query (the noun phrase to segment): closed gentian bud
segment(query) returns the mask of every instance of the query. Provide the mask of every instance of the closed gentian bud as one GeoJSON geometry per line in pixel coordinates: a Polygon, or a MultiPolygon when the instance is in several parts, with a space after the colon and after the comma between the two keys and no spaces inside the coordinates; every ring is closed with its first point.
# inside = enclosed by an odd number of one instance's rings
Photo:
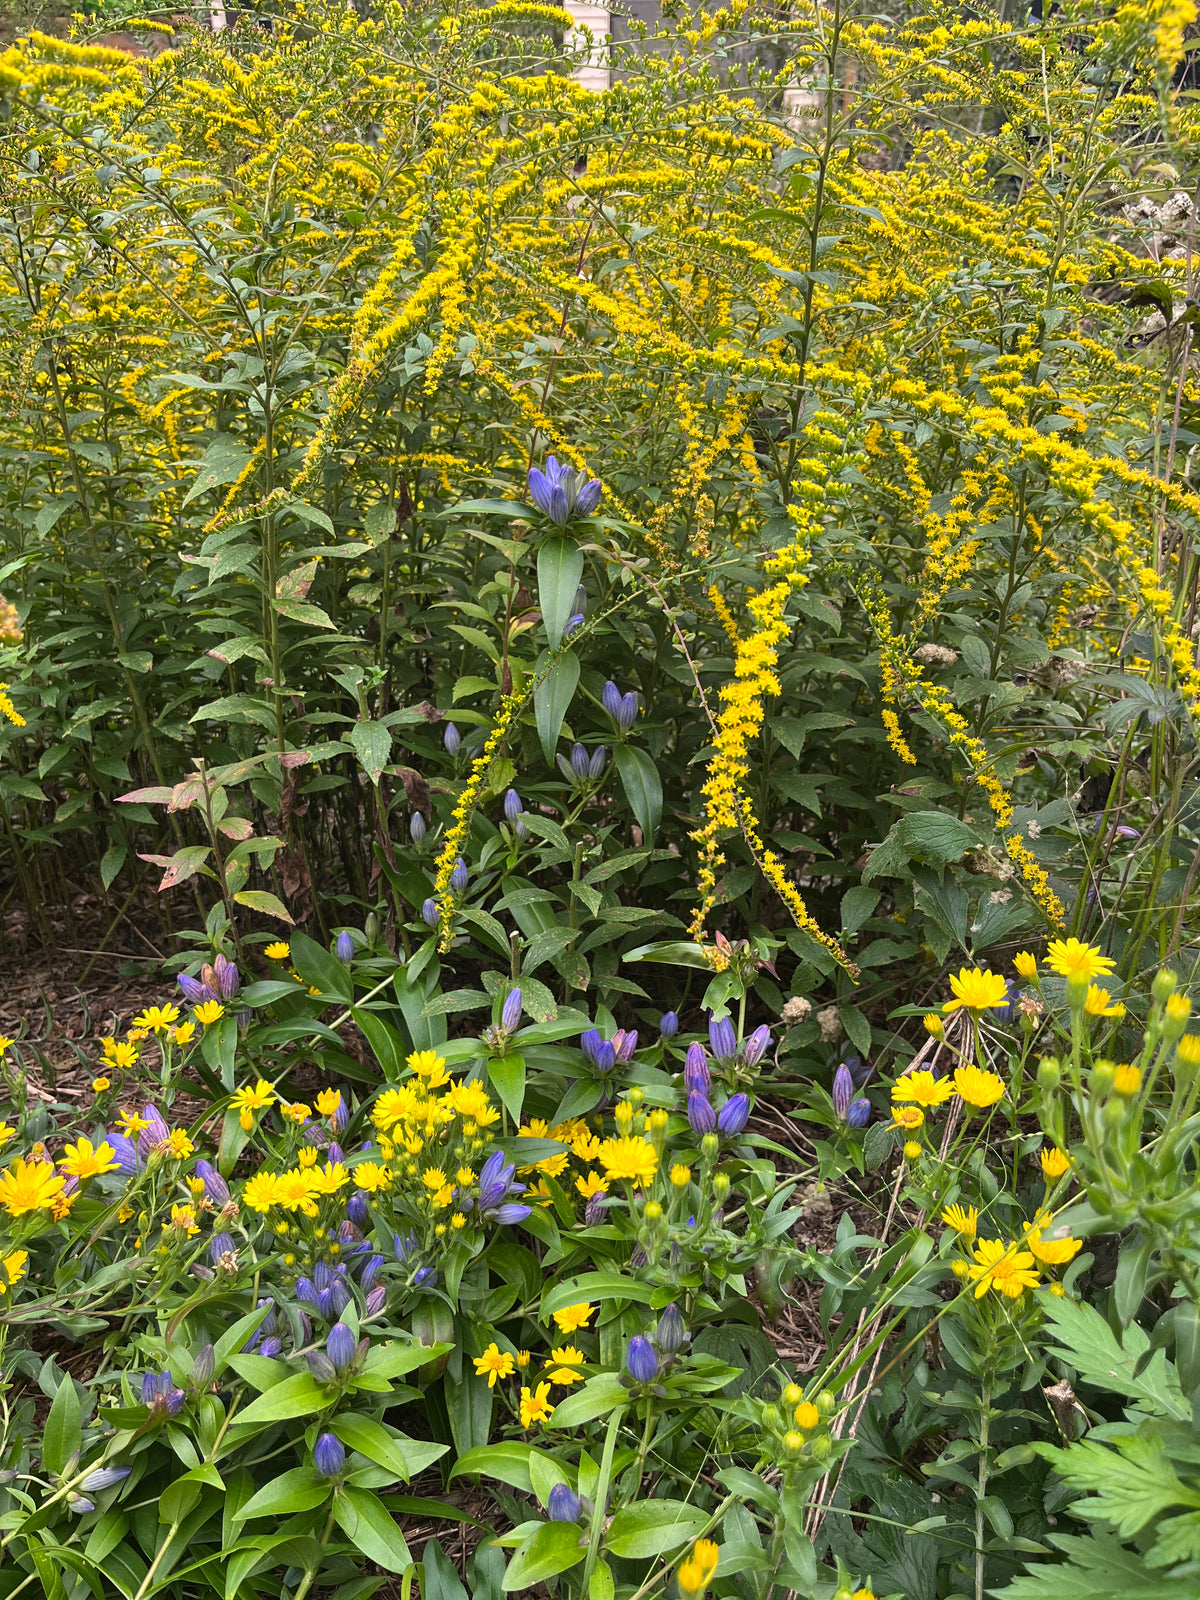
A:
{"type": "Polygon", "coordinates": [[[365,1230],[370,1226],[371,1216],[369,1205],[364,1195],[360,1192],[355,1192],[347,1203],[346,1210],[347,1217],[357,1228],[365,1230]]]}
{"type": "Polygon", "coordinates": [[[331,1383],[336,1377],[336,1370],[330,1358],[324,1351],[315,1350],[309,1351],[306,1358],[310,1373],[315,1381],[323,1385],[331,1383]]]}
{"type": "Polygon", "coordinates": [[[450,877],[450,886],[454,893],[461,894],[466,890],[469,880],[469,872],[465,861],[459,857],[450,877]]]}
{"type": "Polygon", "coordinates": [[[240,975],[235,964],[227,960],[223,955],[219,954],[216,959],[215,966],[219,981],[220,998],[227,1000],[232,999],[240,987],[240,975]]]}
{"type": "Polygon", "coordinates": [[[719,1062],[731,1061],[737,1053],[737,1037],[732,1020],[726,1016],[718,1018],[710,1015],[709,1030],[710,1049],[719,1062]]]}
{"type": "Polygon", "coordinates": [[[770,1029],[765,1024],[759,1026],[751,1035],[744,1045],[744,1058],[748,1066],[754,1067],[762,1059],[770,1045],[771,1037],[770,1029]]]}
{"type": "MultiPolygon", "coordinates": [[[[337,1165],[345,1164],[345,1152],[337,1141],[331,1141],[327,1148],[327,1159],[329,1163],[337,1165]]],[[[331,1122],[336,1123],[337,1110],[331,1117],[331,1122]]],[[[342,1107],[340,1101],[338,1110],[342,1107]]]]}
{"type": "Polygon", "coordinates": [[[198,1004],[213,997],[205,984],[187,974],[181,973],[177,975],[177,983],[184,997],[189,1003],[198,1004]]]}
{"type": "Polygon", "coordinates": [[[852,1102],[847,1111],[845,1121],[850,1128],[860,1129],[866,1126],[870,1118],[871,1112],[870,1101],[864,1097],[860,1097],[852,1102]]]}
{"type": "Polygon", "coordinates": [[[638,703],[636,695],[632,692],[628,692],[622,697],[616,716],[618,724],[622,731],[628,731],[633,725],[636,720],[638,712],[638,703]]]}
{"type": "Polygon", "coordinates": [[[503,809],[505,818],[510,824],[515,822],[524,810],[520,795],[515,789],[509,788],[504,796],[503,809]]]}
{"type": "Polygon", "coordinates": [[[743,1131],[748,1121],[750,1106],[749,1097],[744,1093],[739,1092],[728,1099],[722,1107],[717,1117],[717,1131],[725,1137],[735,1137],[743,1131]]]}
{"type": "Polygon", "coordinates": [[[605,684],[602,691],[602,705],[607,714],[615,721],[619,718],[622,698],[621,692],[613,680],[608,680],[605,684]]]}
{"type": "Polygon", "coordinates": [[[693,1091],[688,1094],[687,1103],[687,1116],[689,1125],[694,1133],[701,1135],[713,1133],[717,1125],[717,1118],[712,1104],[703,1093],[693,1091]]]}
{"type": "Polygon", "coordinates": [[[210,1258],[214,1266],[236,1267],[236,1245],[231,1235],[226,1232],[214,1234],[210,1242],[210,1258]],[[222,1261],[222,1257],[231,1257],[235,1258],[232,1263],[222,1261]]]}
{"type": "Polygon", "coordinates": [[[417,1269],[412,1278],[412,1284],[416,1287],[435,1287],[437,1280],[437,1273],[435,1268],[424,1266],[417,1269]]]}
{"type": "Polygon", "coordinates": [[[508,1033],[513,1033],[519,1027],[522,1011],[522,992],[520,988],[514,988],[505,999],[501,1017],[501,1028],[508,1033]]]}
{"type": "Polygon", "coordinates": [[[655,1337],[660,1350],[667,1354],[674,1354],[683,1346],[687,1337],[686,1327],[677,1305],[673,1303],[667,1306],[660,1317],[655,1337]]]}
{"type": "Polygon", "coordinates": [[[615,1047],[612,1041],[602,1040],[596,1049],[594,1063],[598,1073],[604,1075],[612,1072],[615,1068],[617,1060],[617,1055],[615,1047]]]}
{"type": "Polygon", "coordinates": [[[141,1170],[142,1162],[135,1142],[123,1134],[113,1131],[105,1135],[114,1152],[114,1158],[117,1163],[118,1169],[124,1176],[133,1176],[141,1170]]]}
{"type": "Polygon", "coordinates": [[[367,1260],[360,1275],[360,1287],[365,1294],[373,1285],[377,1273],[384,1263],[384,1257],[380,1254],[373,1254],[367,1260]]]}
{"type": "Polygon", "coordinates": [[[444,730],[443,739],[444,748],[452,757],[458,754],[461,744],[461,736],[453,722],[448,722],[444,730]]]}
{"type": "Polygon", "coordinates": [[[147,1124],[138,1134],[138,1151],[143,1158],[169,1138],[170,1129],[160,1112],[152,1105],[148,1104],[143,1107],[141,1115],[147,1124]]]}
{"type": "Polygon", "coordinates": [[[342,1472],[345,1464],[345,1452],[341,1441],[332,1432],[325,1432],[318,1437],[313,1454],[314,1465],[319,1475],[325,1478],[334,1478],[342,1472]]]}
{"type": "Polygon", "coordinates": [[[648,1339],[638,1334],[631,1339],[628,1347],[626,1364],[630,1375],[638,1384],[648,1384],[654,1381],[658,1372],[658,1358],[648,1339]]]}
{"type": "Polygon", "coordinates": [[[132,1472],[130,1467],[101,1467],[88,1475],[78,1487],[85,1494],[98,1493],[124,1480],[132,1472]]]}
{"type": "Polygon", "coordinates": [[[347,1325],[339,1321],[330,1330],[326,1343],[326,1352],[335,1370],[341,1373],[350,1363],[355,1355],[356,1341],[354,1334],[347,1325]]]}
{"type": "Polygon", "coordinates": [[[619,1029],[612,1040],[613,1047],[618,1061],[631,1061],[636,1051],[638,1038],[638,1030],[619,1029]]]}
{"type": "Polygon", "coordinates": [[[531,1207],[527,1205],[518,1203],[506,1203],[499,1206],[495,1214],[495,1220],[501,1225],[508,1226],[515,1225],[525,1220],[531,1213],[531,1207]]]}
{"type": "Polygon", "coordinates": [[[601,1035],[597,1029],[591,1028],[584,1031],[580,1037],[580,1048],[586,1059],[595,1063],[597,1049],[604,1042],[601,1035]]]}
{"type": "Polygon", "coordinates": [[[387,1295],[386,1285],[378,1284],[371,1289],[366,1298],[365,1307],[367,1317],[375,1317],[386,1307],[387,1295]]]}
{"type": "Polygon", "coordinates": [[[711,1086],[711,1075],[704,1046],[698,1042],[694,1042],[688,1046],[685,1057],[684,1076],[685,1087],[689,1092],[697,1092],[707,1095],[711,1086]]]}
{"type": "Polygon", "coordinates": [[[587,750],[581,743],[575,743],[572,748],[570,759],[571,768],[575,777],[582,779],[588,775],[589,759],[587,750]]]}
{"type": "Polygon", "coordinates": [[[265,1358],[275,1358],[282,1352],[282,1340],[276,1336],[272,1336],[262,1341],[258,1354],[265,1358]]]}
{"type": "Polygon", "coordinates": [[[419,846],[423,843],[427,832],[427,827],[424,816],[419,812],[414,812],[409,818],[409,831],[412,842],[419,846]]]}
{"type": "Polygon", "coordinates": [[[343,1308],[337,1305],[332,1287],[319,1290],[317,1298],[317,1309],[322,1318],[328,1321],[336,1320],[343,1308]]]}
{"type": "Polygon", "coordinates": [[[604,772],[607,756],[606,746],[601,745],[592,753],[588,765],[588,775],[591,780],[598,780],[604,772]]]}
{"type": "Polygon", "coordinates": [[[843,1063],[838,1066],[834,1076],[832,1091],[832,1098],[834,1110],[839,1119],[845,1120],[853,1095],[853,1081],[849,1068],[843,1063]]]}
{"type": "Polygon", "coordinates": [[[186,1400],[186,1396],[183,1390],[177,1387],[169,1389],[165,1396],[165,1405],[168,1416],[175,1417],[182,1411],[186,1400]]]}
{"type": "Polygon", "coordinates": [[[585,619],[583,613],[577,611],[568,620],[564,628],[564,638],[568,637],[578,628],[583,624],[585,619]]]}
{"type": "Polygon", "coordinates": [[[94,1502],[86,1497],[80,1495],[73,1490],[67,1494],[67,1505],[70,1512],[75,1515],[85,1515],[95,1510],[94,1502]]]}
{"type": "Polygon", "coordinates": [[[547,1503],[548,1518],[552,1522],[577,1523],[580,1517],[581,1505],[579,1497],[568,1485],[559,1483],[553,1486],[550,1491],[547,1503]]]}
{"type": "MultiPolygon", "coordinates": [[[[317,1301],[318,1290],[313,1280],[306,1276],[302,1276],[296,1283],[296,1294],[298,1299],[315,1305],[317,1301]]],[[[318,1270],[324,1263],[318,1263],[318,1270]]]]}
{"type": "Polygon", "coordinates": [[[679,1030],[679,1020],[677,1014],[673,1011],[668,1011],[661,1016],[659,1024],[660,1033],[663,1038],[669,1040],[676,1036],[679,1030]]]}
{"type": "Polygon", "coordinates": [[[584,1220],[586,1226],[591,1227],[599,1225],[602,1221],[606,1210],[606,1198],[604,1192],[595,1192],[589,1196],[585,1207],[584,1220]]]}
{"type": "Polygon", "coordinates": [[[204,1183],[206,1197],[215,1204],[223,1205],[230,1200],[230,1191],[226,1180],[207,1160],[201,1159],[195,1163],[195,1173],[204,1183]]]}
{"type": "Polygon", "coordinates": [[[212,1380],[215,1370],[215,1352],[212,1343],[207,1343],[198,1350],[193,1363],[192,1382],[198,1388],[206,1387],[212,1380]]]}
{"type": "Polygon", "coordinates": [[[439,921],[437,903],[434,898],[429,897],[422,903],[421,914],[422,919],[430,928],[437,928],[439,921]]]}
{"type": "Polygon", "coordinates": [[[335,953],[338,960],[347,965],[353,961],[355,953],[355,942],[351,932],[344,930],[338,934],[335,947],[335,953]]]}

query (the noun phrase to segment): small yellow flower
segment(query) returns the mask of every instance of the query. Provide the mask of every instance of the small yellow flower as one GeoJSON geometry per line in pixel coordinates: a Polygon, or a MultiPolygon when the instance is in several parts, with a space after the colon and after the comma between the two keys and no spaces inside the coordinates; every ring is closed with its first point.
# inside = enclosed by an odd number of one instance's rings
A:
{"type": "Polygon", "coordinates": [[[458,1212],[453,1214],[450,1220],[450,1225],[453,1230],[458,1231],[466,1227],[466,1218],[464,1214],[458,1212]]]}
{"type": "Polygon", "coordinates": [[[92,1177],[118,1168],[113,1147],[104,1140],[94,1149],[89,1139],[81,1137],[76,1144],[66,1146],[59,1164],[62,1171],[82,1182],[92,1177]]]}
{"type": "Polygon", "coordinates": [[[796,1406],[794,1413],[794,1420],[798,1428],[810,1432],[820,1424],[820,1413],[814,1403],[804,1401],[796,1406]]]}
{"type": "Polygon", "coordinates": [[[925,1014],[922,1020],[924,1028],[933,1037],[939,1041],[945,1038],[945,1028],[941,1017],[935,1013],[925,1014]]]}
{"type": "Polygon", "coordinates": [[[510,1353],[500,1351],[496,1343],[491,1342],[481,1357],[473,1359],[476,1375],[487,1376],[489,1389],[494,1387],[498,1378],[507,1378],[512,1375],[515,1369],[515,1361],[510,1353]]]}
{"type": "Polygon", "coordinates": [[[978,1213],[975,1207],[964,1208],[960,1205],[956,1204],[946,1208],[941,1215],[941,1219],[947,1226],[966,1238],[970,1239],[976,1236],[978,1225],[978,1213]]]}
{"type": "Polygon", "coordinates": [[[1131,1096],[1137,1094],[1141,1086],[1142,1076],[1141,1070],[1137,1066],[1129,1064],[1122,1064],[1115,1068],[1112,1087],[1117,1094],[1131,1096]]]}
{"type": "Polygon", "coordinates": [[[0,1295],[6,1294],[10,1288],[26,1275],[28,1256],[28,1251],[18,1250],[0,1258],[0,1295]]]}
{"type": "Polygon", "coordinates": [[[562,1309],[553,1313],[553,1321],[562,1333],[569,1334],[587,1327],[595,1311],[595,1307],[589,1303],[580,1303],[562,1309]]]}
{"type": "Polygon", "coordinates": [[[1014,969],[1020,977],[1028,981],[1036,980],[1037,974],[1037,959],[1031,952],[1019,952],[1014,958],[1013,963],[1014,969]]]}
{"type": "Polygon", "coordinates": [[[146,1007],[134,1020],[134,1027],[158,1034],[164,1031],[179,1020],[180,1013],[179,1008],[172,1004],[161,1006],[146,1007]]]}
{"type": "Polygon", "coordinates": [[[1177,1041],[1176,1054],[1177,1060],[1190,1067],[1200,1065],[1200,1034],[1186,1034],[1177,1041]]]}
{"type": "Polygon", "coordinates": [[[1064,1175],[1071,1167],[1071,1158],[1067,1153],[1060,1149],[1052,1147],[1043,1149],[1040,1153],[1040,1160],[1043,1173],[1047,1182],[1052,1183],[1064,1175]]]}
{"type": "Polygon", "coordinates": [[[520,1421],[523,1428],[527,1429],[534,1424],[548,1421],[555,1407],[549,1402],[550,1388],[549,1382],[540,1382],[532,1393],[529,1388],[522,1387],[520,1397],[520,1421]]]}
{"type": "Polygon", "coordinates": [[[677,1569],[676,1576],[681,1592],[690,1600],[702,1594],[715,1574],[719,1559],[719,1548],[712,1540],[700,1539],[695,1545],[687,1557],[677,1569]]]}
{"type": "Polygon", "coordinates": [[[117,1043],[113,1041],[111,1050],[105,1052],[107,1061],[117,1070],[126,1071],[133,1067],[139,1059],[139,1053],[134,1044],[130,1043],[117,1043]]]}
{"type": "Polygon", "coordinates": [[[196,1034],[196,1027],[194,1021],[190,1021],[180,1024],[173,1029],[171,1035],[174,1041],[178,1046],[185,1047],[191,1043],[196,1034]]]}
{"type": "Polygon", "coordinates": [[[317,1162],[319,1152],[314,1145],[306,1145],[299,1150],[297,1157],[298,1164],[302,1168],[310,1168],[317,1162]]]}
{"type": "Polygon", "coordinates": [[[954,1075],[954,1088],[962,1100],[973,1108],[983,1110],[993,1105],[1003,1098],[1005,1091],[1003,1080],[996,1074],[971,1065],[956,1068],[954,1075]]]}
{"type": "Polygon", "coordinates": [[[194,1007],[193,1014],[197,1021],[206,1027],[213,1025],[225,1015],[225,1007],[217,1000],[207,1000],[194,1007]]]}
{"type": "Polygon", "coordinates": [[[287,961],[290,956],[290,947],[288,943],[281,941],[275,941],[265,946],[264,955],[269,959],[279,961],[287,961]]]}
{"type": "Polygon", "coordinates": [[[14,1217],[42,1209],[51,1209],[63,1191],[65,1180],[56,1174],[52,1164],[18,1157],[0,1176],[0,1205],[14,1217]]]}
{"type": "Polygon", "coordinates": [[[558,1364],[548,1370],[546,1376],[551,1383],[566,1386],[582,1381],[583,1375],[577,1369],[584,1364],[585,1358],[582,1352],[570,1345],[551,1350],[550,1362],[558,1364]]]}
{"type": "Polygon", "coordinates": [[[894,1125],[913,1133],[924,1125],[925,1113],[917,1106],[900,1105],[893,1107],[894,1125]]]}
{"type": "Polygon", "coordinates": [[[940,1105],[951,1097],[954,1091],[953,1085],[948,1078],[936,1078],[930,1070],[918,1070],[904,1075],[896,1081],[891,1090],[892,1101],[912,1102],[927,1109],[940,1105]]]}
{"type": "Polygon", "coordinates": [[[122,1111],[118,1118],[118,1129],[128,1137],[136,1138],[139,1133],[150,1126],[150,1122],[133,1111],[122,1111]]]}
{"type": "Polygon", "coordinates": [[[1109,992],[1100,986],[1089,985],[1084,1004],[1084,1011],[1089,1015],[1118,1018],[1124,1016],[1126,1008],[1121,1002],[1114,1003],[1109,992]]]}
{"type": "Polygon", "coordinates": [[[173,1204],[170,1223],[163,1223],[164,1231],[173,1228],[192,1237],[200,1231],[196,1219],[194,1210],[190,1204],[183,1205],[173,1204]]]}
{"type": "Polygon", "coordinates": [[[1039,1276],[1034,1267],[1034,1257],[1032,1253],[1020,1250],[1016,1243],[1006,1244],[1001,1240],[979,1240],[974,1253],[976,1263],[969,1268],[969,1277],[976,1281],[975,1298],[981,1298],[991,1288],[1010,1299],[1019,1299],[1025,1289],[1038,1287],[1039,1276]]]}
{"type": "Polygon", "coordinates": [[[305,1123],[312,1115],[311,1108],[303,1102],[288,1103],[280,1102],[280,1111],[284,1118],[298,1125],[305,1123]]]}
{"type": "Polygon", "coordinates": [[[194,1153],[194,1146],[185,1130],[179,1129],[172,1129],[169,1134],[166,1143],[169,1153],[177,1159],[185,1159],[194,1153]]]}
{"type": "Polygon", "coordinates": [[[517,1354],[516,1361],[517,1368],[523,1371],[529,1367],[531,1359],[529,1350],[519,1350],[517,1354]]]}
{"type": "Polygon", "coordinates": [[[1165,1004],[1165,1014],[1168,1019],[1175,1021],[1185,1020],[1190,1017],[1192,1009],[1192,1002],[1188,996],[1181,994],[1171,994],[1165,1004]]]}
{"type": "Polygon", "coordinates": [[[250,1131],[254,1125],[254,1112],[264,1109],[275,1103],[274,1085],[260,1078],[253,1088],[245,1087],[234,1092],[231,1098],[231,1108],[240,1112],[240,1125],[244,1131],[250,1131]]]}
{"type": "Polygon", "coordinates": [[[242,1197],[243,1203],[252,1210],[264,1214],[278,1202],[279,1192],[279,1176],[261,1170],[248,1180],[243,1190],[242,1197]]]}
{"type": "Polygon", "coordinates": [[[906,1160],[914,1162],[920,1158],[923,1152],[921,1144],[913,1139],[905,1143],[903,1147],[903,1155],[906,1160]]]}
{"type": "Polygon", "coordinates": [[[15,1137],[16,1132],[15,1128],[5,1122],[0,1122],[0,1149],[15,1137]]]}
{"type": "Polygon", "coordinates": [[[321,1090],[316,1097],[315,1102],[316,1110],[320,1115],[328,1117],[334,1115],[341,1105],[341,1091],[335,1088],[321,1090]]]}
{"type": "Polygon", "coordinates": [[[991,1008],[1002,1007],[1008,1003],[1008,985],[1004,977],[989,970],[963,968],[958,974],[950,976],[950,987],[954,998],[943,1005],[943,1013],[949,1013],[962,1008],[977,1014],[991,1008]]]}
{"type": "Polygon", "coordinates": [[[101,1076],[92,1080],[91,1087],[94,1093],[99,1094],[103,1093],[111,1087],[111,1081],[106,1077],[101,1076]]]}
{"type": "Polygon", "coordinates": [[[1114,960],[1103,955],[1098,948],[1087,945],[1073,937],[1066,940],[1055,940],[1050,943],[1047,953],[1047,964],[1053,972],[1069,981],[1078,984],[1088,983],[1113,971],[1115,964],[1114,960]]]}
{"type": "Polygon", "coordinates": [[[606,1140],[600,1145],[599,1160],[609,1179],[629,1181],[644,1187],[653,1182],[658,1166],[658,1156],[652,1143],[640,1137],[619,1137],[606,1140]]]}
{"type": "Polygon", "coordinates": [[[681,1163],[675,1163],[670,1167],[669,1179],[673,1187],[681,1189],[690,1184],[692,1175],[690,1168],[681,1163]]]}
{"type": "Polygon", "coordinates": [[[390,1188],[392,1180],[392,1173],[387,1167],[376,1163],[368,1162],[360,1164],[353,1169],[353,1180],[357,1188],[368,1193],[373,1193],[390,1188]]]}
{"type": "Polygon", "coordinates": [[[1032,1225],[1026,1223],[1026,1244],[1038,1262],[1044,1265],[1060,1265],[1070,1262],[1082,1248],[1082,1241],[1067,1235],[1052,1239],[1045,1239],[1042,1234],[1052,1221],[1048,1213],[1041,1213],[1032,1225]]]}

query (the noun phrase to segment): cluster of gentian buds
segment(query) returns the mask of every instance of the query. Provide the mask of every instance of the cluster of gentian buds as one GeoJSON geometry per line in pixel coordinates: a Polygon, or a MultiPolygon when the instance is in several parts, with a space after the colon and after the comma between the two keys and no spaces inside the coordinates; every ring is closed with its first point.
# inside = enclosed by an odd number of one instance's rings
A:
{"type": "Polygon", "coordinates": [[[660,1395],[664,1392],[659,1386],[660,1379],[667,1373],[691,1339],[677,1306],[673,1303],[665,1308],[652,1335],[635,1335],[630,1340],[626,1351],[625,1373],[622,1380],[627,1386],[654,1387],[654,1392],[660,1395]]]}
{"type": "Polygon", "coordinates": [[[750,1110],[750,1102],[747,1093],[739,1091],[725,1100],[718,1112],[711,1101],[712,1078],[705,1049],[701,1043],[695,1042],[688,1047],[685,1059],[684,1084],[687,1097],[687,1115],[690,1128],[699,1136],[714,1133],[730,1138],[738,1136],[746,1126],[750,1110]]]}
{"type": "Polygon", "coordinates": [[[602,693],[602,706],[621,733],[631,729],[638,715],[638,703],[636,695],[627,691],[623,696],[614,681],[610,680],[605,683],[602,693]]]}
{"type": "Polygon", "coordinates": [[[550,455],[546,460],[544,471],[534,467],[529,470],[527,482],[529,496],[533,506],[557,526],[564,526],[573,519],[589,516],[597,509],[603,488],[585,472],[576,472],[550,455]]]}
{"type": "Polygon", "coordinates": [[[141,1388],[141,1402],[150,1408],[151,1416],[175,1417],[182,1411],[186,1398],[184,1390],[178,1386],[169,1370],[155,1373],[146,1373],[143,1377],[141,1388]]]}
{"type": "Polygon", "coordinates": [[[569,759],[561,754],[556,755],[557,765],[565,778],[574,786],[585,787],[598,782],[604,771],[607,758],[606,746],[600,745],[590,753],[582,743],[574,743],[569,759]]]}
{"type": "Polygon", "coordinates": [[[520,1024],[522,1012],[522,990],[517,987],[512,989],[506,997],[502,1007],[499,1023],[484,1030],[483,1041],[494,1053],[501,1054],[505,1053],[520,1024]]]}
{"type": "Polygon", "coordinates": [[[240,975],[235,964],[219,953],[212,964],[205,964],[201,969],[199,979],[182,972],[177,977],[178,986],[189,1003],[196,1004],[213,1001],[223,1002],[231,1000],[239,991],[241,984],[240,975]]]}
{"type": "Polygon", "coordinates": [[[358,1367],[365,1358],[369,1349],[369,1339],[357,1340],[348,1324],[338,1321],[330,1328],[324,1350],[314,1349],[309,1351],[306,1358],[310,1373],[315,1381],[327,1387],[336,1384],[358,1367]]]}
{"type": "Polygon", "coordinates": [[[838,1067],[834,1075],[832,1090],[832,1098],[835,1115],[849,1128],[859,1129],[866,1126],[871,1114],[870,1100],[863,1096],[855,1097],[856,1083],[852,1063],[844,1061],[838,1067]]]}

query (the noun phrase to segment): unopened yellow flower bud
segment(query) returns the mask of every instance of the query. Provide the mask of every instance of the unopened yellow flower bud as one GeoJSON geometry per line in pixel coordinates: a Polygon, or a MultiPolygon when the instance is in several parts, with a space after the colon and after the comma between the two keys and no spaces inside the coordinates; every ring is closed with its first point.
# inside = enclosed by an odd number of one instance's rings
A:
{"type": "Polygon", "coordinates": [[[923,1016],[923,1024],[927,1032],[934,1038],[940,1041],[944,1039],[945,1035],[944,1024],[941,1017],[934,1012],[923,1016]]]}
{"type": "Polygon", "coordinates": [[[817,1394],[815,1403],[820,1414],[823,1419],[828,1418],[836,1408],[836,1398],[832,1392],[825,1390],[817,1394]]]}
{"type": "Polygon", "coordinates": [[[614,1108],[614,1119],[621,1137],[628,1137],[632,1128],[633,1118],[633,1108],[628,1100],[620,1100],[614,1108]]]}
{"type": "Polygon", "coordinates": [[[798,1384],[790,1383],[785,1388],[783,1392],[783,1401],[792,1409],[804,1399],[803,1389],[798,1384]]]}
{"type": "Polygon", "coordinates": [[[820,1424],[820,1414],[816,1406],[811,1402],[803,1401],[794,1410],[794,1420],[798,1428],[808,1431],[815,1429],[820,1424]]]}
{"type": "Polygon", "coordinates": [[[791,1456],[798,1456],[804,1448],[805,1440],[802,1434],[793,1430],[786,1433],[783,1440],[784,1450],[791,1456]]]}

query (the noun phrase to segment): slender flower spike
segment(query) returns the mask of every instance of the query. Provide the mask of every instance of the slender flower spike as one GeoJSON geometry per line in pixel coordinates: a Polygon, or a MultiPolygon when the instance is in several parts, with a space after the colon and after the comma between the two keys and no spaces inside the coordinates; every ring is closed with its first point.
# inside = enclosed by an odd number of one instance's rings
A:
{"type": "Polygon", "coordinates": [[[737,1053],[737,1038],[732,1020],[726,1016],[720,1017],[710,1016],[709,1029],[709,1037],[710,1049],[718,1061],[724,1063],[733,1059],[737,1053]]]}
{"type": "Polygon", "coordinates": [[[844,1121],[853,1097],[854,1087],[852,1077],[848,1067],[843,1063],[838,1066],[834,1076],[832,1091],[833,1108],[838,1118],[844,1121]]]}
{"type": "Polygon", "coordinates": [[[516,1031],[520,1023],[522,1011],[522,992],[520,988],[514,988],[507,997],[504,1003],[501,1018],[501,1027],[505,1032],[510,1034],[516,1031]]]}
{"type": "Polygon", "coordinates": [[[641,1335],[636,1335],[629,1342],[626,1361],[628,1372],[635,1382],[641,1384],[648,1384],[653,1382],[658,1372],[658,1358],[649,1340],[641,1335]]]}
{"type": "Polygon", "coordinates": [[[547,1502],[548,1517],[551,1522],[578,1523],[581,1511],[581,1503],[579,1497],[567,1484],[558,1483],[551,1488],[547,1502]]]}
{"type": "Polygon", "coordinates": [[[341,1473],[345,1465],[345,1451],[341,1441],[332,1432],[324,1432],[317,1438],[313,1453],[314,1465],[319,1475],[328,1479],[336,1477],[341,1473]]]}
{"type": "Polygon", "coordinates": [[[355,942],[352,934],[348,930],[344,930],[337,935],[335,950],[337,959],[347,966],[353,961],[355,953],[355,942]]]}

